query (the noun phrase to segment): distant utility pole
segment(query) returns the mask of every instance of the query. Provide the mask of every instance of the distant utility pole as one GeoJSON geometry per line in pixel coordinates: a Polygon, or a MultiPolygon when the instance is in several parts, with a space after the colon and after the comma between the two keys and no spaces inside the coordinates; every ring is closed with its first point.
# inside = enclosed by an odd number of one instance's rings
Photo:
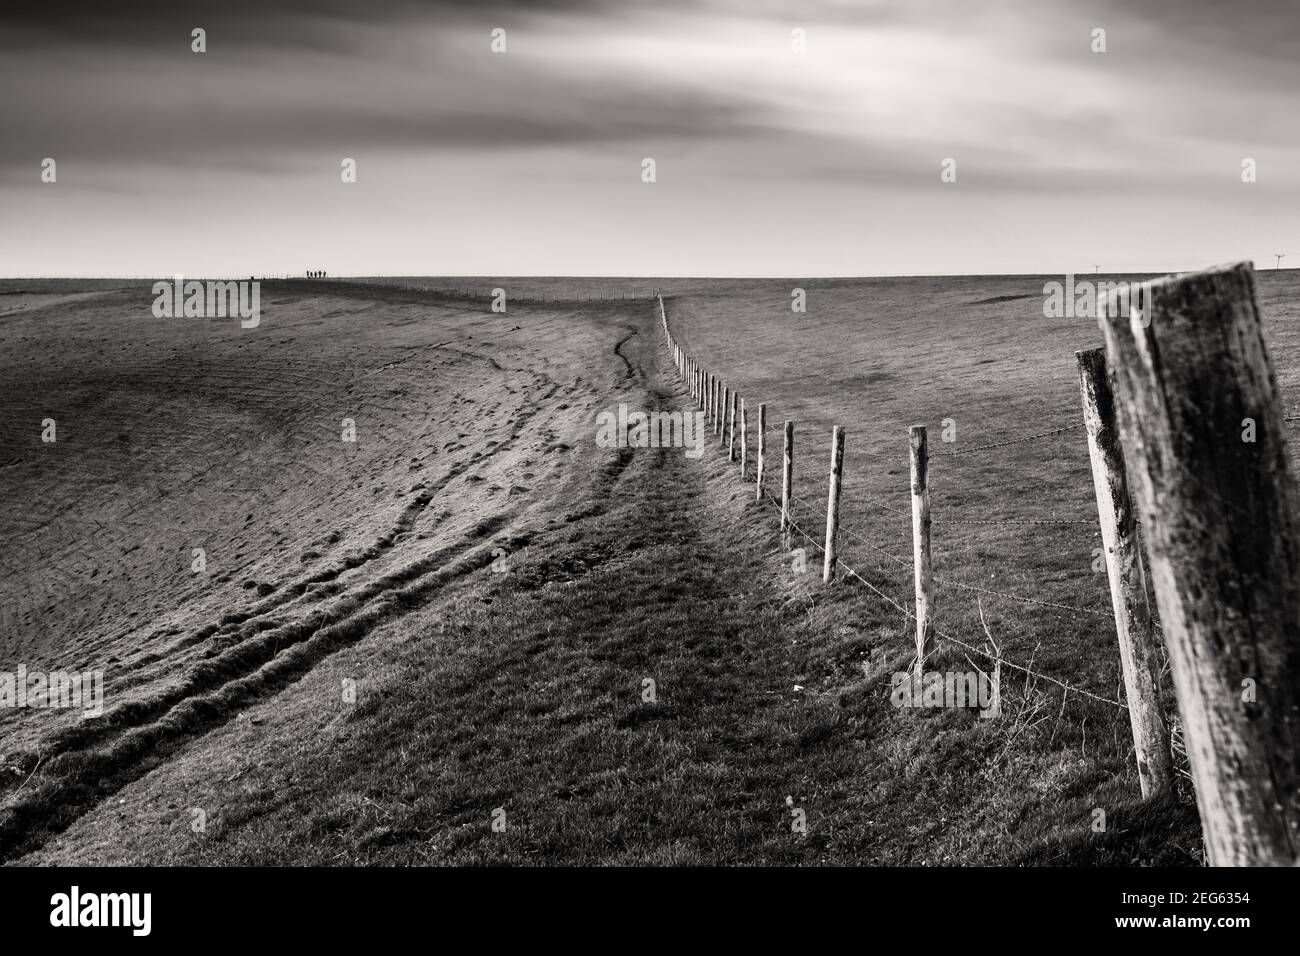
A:
{"type": "Polygon", "coordinates": [[[1099,272],[1099,265],[1094,265],[1094,274],[1098,274],[1099,272]]]}
{"type": "Polygon", "coordinates": [[[1280,269],[1280,261],[1286,254],[1275,254],[1276,258],[1275,269],[1280,269]]]}

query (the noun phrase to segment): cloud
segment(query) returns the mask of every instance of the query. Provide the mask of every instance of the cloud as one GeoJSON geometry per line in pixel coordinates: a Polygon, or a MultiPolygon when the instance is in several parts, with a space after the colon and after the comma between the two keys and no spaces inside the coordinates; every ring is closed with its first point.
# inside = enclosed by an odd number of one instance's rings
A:
{"type": "MultiPolygon", "coordinates": [[[[565,208],[601,210],[627,200],[624,179],[646,154],[660,160],[660,189],[631,201],[672,203],[675,222],[708,215],[743,223],[759,206],[832,193],[851,204],[912,206],[932,235],[969,227],[948,199],[997,200],[1000,220],[1027,228],[1069,202],[1125,204],[1124,217],[1173,201],[1210,223],[1226,202],[1246,213],[1295,195],[1300,183],[1286,172],[1300,164],[1300,66],[1294,58],[1300,12],[1283,3],[1194,0],[1029,0],[992,6],[961,0],[715,0],[666,3],[399,0],[362,4],[340,0],[137,2],[121,10],[82,0],[57,6],[0,9],[0,190],[9,209],[40,210],[39,160],[53,155],[68,191],[189,189],[198,203],[231,202],[233,170],[245,194],[299,196],[278,209],[286,232],[312,219],[315,183],[336,181],[339,159],[354,156],[366,172],[422,170],[418,179],[384,183],[386,197],[429,190],[425,174],[465,194],[510,195],[514,217],[553,212],[551,199],[563,192],[565,208]],[[1261,163],[1259,190],[1237,191],[1240,160],[1250,155],[1261,163]],[[950,156],[959,162],[958,190],[939,194],[939,163],[950,156]],[[509,53],[491,53],[488,31],[499,24],[509,29],[509,53]],[[209,53],[190,53],[189,30],[207,28],[209,53]],[[789,36],[795,27],[807,30],[808,53],[794,55],[789,36]],[[1090,51],[1091,29],[1107,29],[1108,52],[1090,51]],[[527,190],[541,180],[553,196],[527,190]]],[[[705,258],[718,250],[697,222],[692,232],[705,258]]],[[[503,235],[501,270],[511,271],[512,242],[503,235]]],[[[370,207],[377,231],[393,209],[370,207]]]]}

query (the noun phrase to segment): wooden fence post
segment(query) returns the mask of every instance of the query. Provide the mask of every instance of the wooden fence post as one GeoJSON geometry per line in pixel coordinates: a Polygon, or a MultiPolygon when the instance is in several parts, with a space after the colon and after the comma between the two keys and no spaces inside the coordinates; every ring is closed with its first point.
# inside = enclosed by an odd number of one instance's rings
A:
{"type": "Polygon", "coordinates": [[[790,532],[790,502],[792,491],[794,440],[793,421],[786,420],[783,426],[783,457],[782,480],[782,497],[780,527],[783,550],[789,550],[790,532]]]}
{"type": "Polygon", "coordinates": [[[1080,376],[1081,394],[1102,542],[1104,550],[1141,791],[1144,798],[1167,794],[1172,790],[1173,770],[1168,731],[1164,719],[1158,686],[1159,660],[1145,582],[1145,571],[1128,484],[1103,349],[1076,352],[1080,376]]]}
{"type": "Polygon", "coordinates": [[[739,457],[740,477],[743,482],[746,478],[747,456],[747,439],[748,435],[747,418],[747,405],[745,399],[740,398],[740,453],[739,457]]]}
{"type": "Polygon", "coordinates": [[[737,395],[732,393],[729,414],[728,459],[730,463],[736,461],[735,437],[737,408],[737,395]]]}
{"type": "Polygon", "coordinates": [[[1300,843],[1300,519],[1277,380],[1264,341],[1251,266],[1245,263],[1143,283],[1144,301],[1123,313],[1108,307],[1101,319],[1126,459],[1142,521],[1155,595],[1161,614],[1209,861],[1214,866],[1295,864],[1300,843]]]}
{"type": "Polygon", "coordinates": [[[834,580],[836,572],[836,538],[839,520],[839,508],[843,463],[844,429],[836,424],[833,428],[824,552],[823,575],[823,583],[828,584],[834,580]]]}
{"type": "Polygon", "coordinates": [[[731,400],[731,392],[729,386],[724,385],[723,390],[723,398],[721,422],[720,440],[719,447],[726,447],[727,443],[727,418],[731,400]]]}
{"type": "Polygon", "coordinates": [[[915,674],[919,678],[923,671],[923,662],[934,652],[933,595],[931,551],[931,518],[928,485],[928,440],[926,426],[911,426],[909,430],[911,506],[912,514],[914,572],[916,669],[915,674]]]}
{"type": "Polygon", "coordinates": [[[763,498],[766,454],[766,403],[760,403],[758,407],[757,442],[756,495],[755,500],[761,502],[763,498]]]}

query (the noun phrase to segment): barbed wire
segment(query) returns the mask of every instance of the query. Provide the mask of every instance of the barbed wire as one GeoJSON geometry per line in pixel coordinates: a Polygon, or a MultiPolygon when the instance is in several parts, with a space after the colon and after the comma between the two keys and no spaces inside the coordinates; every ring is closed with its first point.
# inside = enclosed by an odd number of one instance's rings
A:
{"type": "Polygon", "coordinates": [[[1039,600],[1018,595],[1012,593],[970,584],[941,577],[933,576],[931,581],[963,590],[1011,600],[1024,604],[1040,606],[1080,614],[1105,618],[1110,617],[1110,612],[1106,612],[1039,600]]]}
{"type": "Polygon", "coordinates": [[[1073,424],[1026,436],[967,448],[945,450],[940,453],[944,456],[957,456],[1024,443],[1050,437],[1086,427],[1084,422],[1073,424]]]}
{"type": "MultiPolygon", "coordinates": [[[[932,625],[935,636],[1005,667],[1052,684],[1065,691],[1124,710],[1129,709],[1124,702],[1097,694],[1004,658],[1000,651],[995,655],[982,648],[970,644],[932,625]]],[[[1106,612],[1036,599],[941,577],[932,577],[933,582],[972,592],[1016,601],[1020,603],[1091,616],[1106,618],[1106,612]]],[[[904,620],[916,621],[915,613],[883,591],[837,555],[834,564],[904,616],[904,620]]],[[[1029,436],[946,453],[954,455],[1017,444],[1076,430],[1085,424],[1078,423],[1029,436]]],[[[849,528],[838,527],[837,531],[887,557],[904,567],[911,567],[912,563],[879,547],[849,528]]],[[[786,513],[787,527],[810,543],[817,552],[825,555],[825,547],[805,530],[792,513],[786,513]]],[[[1091,524],[1091,521],[1068,519],[1008,519],[987,524],[1091,524]]],[[[809,502],[789,493],[788,502],[812,512],[814,517],[825,520],[825,513],[809,502]]],[[[780,509],[783,503],[764,487],[761,494],[780,509]]],[[[893,509],[877,500],[887,510],[910,516],[909,512],[893,509]]]]}
{"type": "MultiPolygon", "coordinates": [[[[934,582],[948,585],[970,591],[976,591],[1030,605],[1040,606],[1106,618],[1108,613],[1025,597],[1007,592],[968,584],[937,576],[931,578],[934,582]]],[[[894,561],[899,565],[909,569],[913,568],[913,561],[894,554],[875,544],[852,529],[841,525],[837,531],[894,561]]],[[[813,511],[814,515],[824,520],[826,514],[818,508],[801,501],[804,506],[813,511]]],[[[779,502],[769,495],[770,500],[779,507],[779,502]]],[[[791,502],[799,500],[791,496],[791,502]]]]}
{"type": "MultiPolygon", "coordinates": [[[[1096,694],[1046,674],[1016,663],[998,654],[991,654],[986,650],[972,645],[934,626],[935,636],[1017,671],[1053,684],[1068,692],[1072,691],[1090,699],[1126,710],[1128,706],[1123,702],[1096,694]]],[[[860,573],[837,556],[836,565],[904,615],[905,619],[915,622],[915,614],[865,579],[860,573]]],[[[824,554],[824,548],[806,533],[794,520],[790,518],[789,525],[811,543],[816,549],[824,554]]]]}
{"type": "Polygon", "coordinates": [[[1007,525],[1016,526],[1096,525],[1096,521],[1089,519],[1044,518],[1040,519],[984,519],[959,517],[951,519],[946,512],[942,522],[948,525],[997,526],[1007,525]]]}
{"type": "Polygon", "coordinates": [[[1123,710],[1129,710],[1127,704],[1121,701],[1098,695],[1077,686],[1068,684],[1052,676],[1036,671],[1003,658],[1000,654],[994,655],[985,650],[968,644],[936,627],[934,631],[936,636],[976,653],[1012,669],[1059,686],[1068,692],[1072,691],[1090,699],[1113,706],[1123,710]]]}
{"type": "Polygon", "coordinates": [[[845,535],[892,560],[900,565],[909,569],[913,568],[913,561],[895,555],[854,532],[853,530],[846,527],[840,527],[839,531],[845,534],[845,535]]]}

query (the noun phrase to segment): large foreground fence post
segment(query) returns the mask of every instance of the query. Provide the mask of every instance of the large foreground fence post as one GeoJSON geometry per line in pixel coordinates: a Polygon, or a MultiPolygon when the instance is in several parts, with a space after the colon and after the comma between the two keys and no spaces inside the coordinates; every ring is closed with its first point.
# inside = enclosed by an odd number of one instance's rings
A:
{"type": "Polygon", "coordinates": [[[909,430],[910,470],[914,568],[916,674],[918,678],[922,674],[924,661],[934,651],[933,596],[931,550],[931,516],[928,486],[928,440],[926,426],[911,426],[909,430]]]}
{"type": "Polygon", "coordinates": [[[1155,594],[1161,614],[1209,861],[1213,865],[1294,864],[1300,844],[1300,527],[1278,387],[1263,338],[1251,267],[1240,264],[1144,284],[1145,301],[1120,316],[1108,308],[1102,320],[1125,454],[1142,520],[1155,594]]]}
{"type": "Polygon", "coordinates": [[[793,422],[786,420],[783,426],[783,456],[780,530],[782,538],[782,550],[789,550],[790,534],[790,502],[792,491],[794,440],[793,422]]]}
{"type": "Polygon", "coordinates": [[[1076,352],[1080,376],[1081,394],[1102,542],[1104,550],[1142,797],[1159,796],[1172,791],[1173,770],[1169,739],[1158,688],[1159,660],[1145,582],[1145,571],[1132,504],[1103,349],[1076,352]]]}
{"type": "Polygon", "coordinates": [[[842,426],[833,427],[824,552],[823,575],[823,583],[828,584],[834,580],[836,569],[836,538],[839,521],[839,507],[843,464],[844,432],[842,426]]]}

